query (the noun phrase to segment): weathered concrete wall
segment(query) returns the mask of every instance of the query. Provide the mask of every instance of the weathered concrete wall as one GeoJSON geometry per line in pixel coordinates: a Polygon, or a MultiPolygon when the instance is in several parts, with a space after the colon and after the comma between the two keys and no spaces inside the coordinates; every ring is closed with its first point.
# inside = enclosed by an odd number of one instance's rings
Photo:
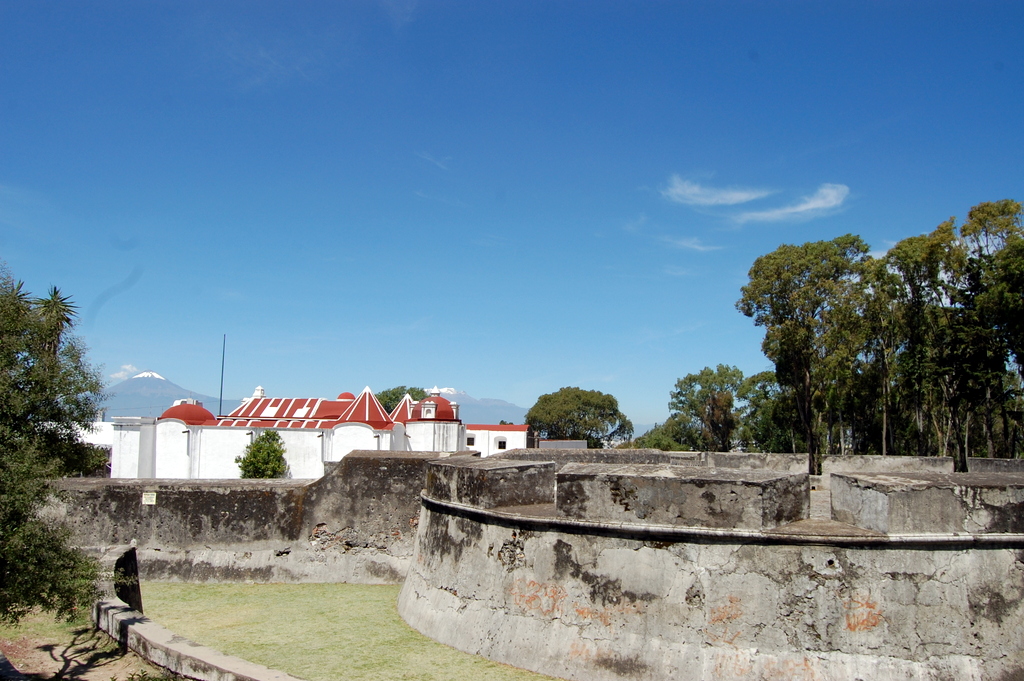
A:
{"type": "Polygon", "coordinates": [[[978,458],[968,458],[968,469],[971,472],[988,473],[1024,473],[1024,459],[1000,459],[978,458]]]}
{"type": "Polygon", "coordinates": [[[504,506],[553,503],[555,490],[555,464],[551,462],[538,462],[460,456],[430,463],[426,472],[426,489],[429,496],[436,499],[483,508],[492,508],[504,506]]]}
{"type": "Polygon", "coordinates": [[[414,628],[448,645],[506,663],[570,679],[874,679],[1011,679],[1024,672],[1020,635],[1024,622],[1021,599],[1024,592],[1020,550],[911,550],[695,541],[652,541],[568,533],[504,523],[490,523],[426,509],[418,554],[400,596],[400,613],[414,628]]]}
{"type": "Polygon", "coordinates": [[[809,517],[809,491],[807,474],[793,475],[761,470],[709,469],[664,465],[638,464],[573,464],[565,465],[557,474],[556,509],[560,516],[591,520],[721,528],[766,529],[809,517]]]}
{"type": "Polygon", "coordinates": [[[835,520],[882,533],[906,534],[917,533],[1024,533],[1024,474],[968,473],[906,473],[902,474],[876,474],[855,476],[834,474],[832,482],[832,516],[835,520]]]}
{"type": "Polygon", "coordinates": [[[746,469],[764,469],[797,474],[808,472],[808,454],[747,453],[741,452],[706,452],[702,453],[704,464],[712,467],[746,469]]]}
{"type": "Polygon", "coordinates": [[[342,581],[368,583],[399,583],[407,570],[418,520],[425,463],[439,456],[436,452],[354,452],[336,464],[328,464],[328,474],[317,480],[222,480],[218,481],[69,479],[61,482],[67,498],[51,511],[65,516],[77,544],[99,554],[110,545],[136,542],[143,578],[194,581],[342,581]]]}
{"type": "Polygon", "coordinates": [[[702,452],[670,452],[654,449],[569,449],[533,448],[512,450],[489,458],[508,460],[543,461],[554,462],[557,470],[570,463],[616,463],[692,465],[697,466],[705,465],[702,452]]]}
{"type": "MultiPolygon", "coordinates": [[[[632,524],[584,517],[562,517],[538,507],[473,509],[427,498],[424,503],[414,558],[400,597],[399,612],[416,629],[450,646],[518,666],[570,679],[818,679],[822,680],[983,679],[1006,681],[1024,676],[1024,652],[1020,637],[1024,621],[1024,534],[942,535],[912,541],[833,521],[802,520],[768,531],[653,525],[638,517],[632,524]]],[[[572,475],[573,467],[565,466],[559,474],[572,475]]]]}
{"type": "Polygon", "coordinates": [[[832,474],[904,473],[952,473],[954,469],[953,459],[949,457],[883,456],[871,455],[826,456],[822,463],[822,484],[824,489],[830,489],[832,474]]]}

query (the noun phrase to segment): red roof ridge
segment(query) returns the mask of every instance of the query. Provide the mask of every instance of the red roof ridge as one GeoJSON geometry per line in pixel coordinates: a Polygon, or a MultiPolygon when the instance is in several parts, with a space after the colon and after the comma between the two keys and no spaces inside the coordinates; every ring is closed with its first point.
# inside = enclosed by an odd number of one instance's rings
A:
{"type": "Polygon", "coordinates": [[[394,423],[390,416],[384,409],[370,388],[366,386],[356,399],[341,416],[341,420],[347,422],[360,422],[372,426],[386,426],[394,423]]]}

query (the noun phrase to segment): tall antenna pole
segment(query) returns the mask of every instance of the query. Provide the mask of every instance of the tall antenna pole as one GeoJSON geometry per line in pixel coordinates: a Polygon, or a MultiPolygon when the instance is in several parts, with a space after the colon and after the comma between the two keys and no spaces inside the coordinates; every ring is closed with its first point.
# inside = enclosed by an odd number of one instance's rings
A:
{"type": "Polygon", "coordinates": [[[224,333],[222,345],[222,362],[221,373],[220,390],[219,401],[218,416],[223,416],[223,396],[224,374],[225,363],[226,343],[226,335],[224,333]]]}

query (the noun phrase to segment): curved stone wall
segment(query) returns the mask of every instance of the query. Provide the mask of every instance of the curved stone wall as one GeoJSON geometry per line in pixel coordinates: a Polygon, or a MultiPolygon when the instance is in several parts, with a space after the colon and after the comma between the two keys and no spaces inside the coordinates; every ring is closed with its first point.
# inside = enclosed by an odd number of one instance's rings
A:
{"type": "Polygon", "coordinates": [[[807,494],[807,476],[788,474],[718,478],[714,487],[706,470],[659,464],[609,466],[604,472],[583,464],[518,461],[480,463],[462,458],[431,464],[412,563],[399,600],[399,613],[415,628],[441,642],[506,663],[569,679],[894,679],[1019,679],[1024,675],[1024,513],[1024,476],[980,477],[929,474],[844,475],[842,521],[807,517],[809,504],[792,490],[807,494]],[[516,476],[555,480],[546,497],[516,500],[516,476]],[[734,508],[729,525],[719,522],[732,503],[760,509],[746,516],[734,508]],[[1014,508],[1019,519],[1007,522],[996,507],[1014,508]],[[917,508],[918,522],[906,524],[906,508],[917,508]],[[956,513],[969,514],[970,522],[949,524],[956,513]],[[932,515],[942,519],[933,532],[924,520],[932,515]],[[874,529],[885,514],[889,535],[874,529]]]}

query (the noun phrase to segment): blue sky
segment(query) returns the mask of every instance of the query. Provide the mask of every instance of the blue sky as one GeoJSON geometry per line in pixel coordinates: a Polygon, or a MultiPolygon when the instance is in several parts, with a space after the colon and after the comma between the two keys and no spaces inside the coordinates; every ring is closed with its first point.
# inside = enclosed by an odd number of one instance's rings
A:
{"type": "Polygon", "coordinates": [[[612,393],[634,423],[662,421],[675,379],[708,365],[731,363],[750,373],[771,367],[760,351],[761,332],[733,307],[753,259],[782,245],[858,233],[879,252],[985,200],[1024,199],[1024,2],[348,2],[342,3],[0,2],[0,258],[36,294],[56,284],[82,307],[80,334],[111,384],[124,367],[153,370],[195,391],[218,394],[222,334],[227,334],[226,397],[241,397],[261,383],[272,397],[332,396],[343,390],[437,384],[530,407],[539,395],[570,385],[612,393]]]}

